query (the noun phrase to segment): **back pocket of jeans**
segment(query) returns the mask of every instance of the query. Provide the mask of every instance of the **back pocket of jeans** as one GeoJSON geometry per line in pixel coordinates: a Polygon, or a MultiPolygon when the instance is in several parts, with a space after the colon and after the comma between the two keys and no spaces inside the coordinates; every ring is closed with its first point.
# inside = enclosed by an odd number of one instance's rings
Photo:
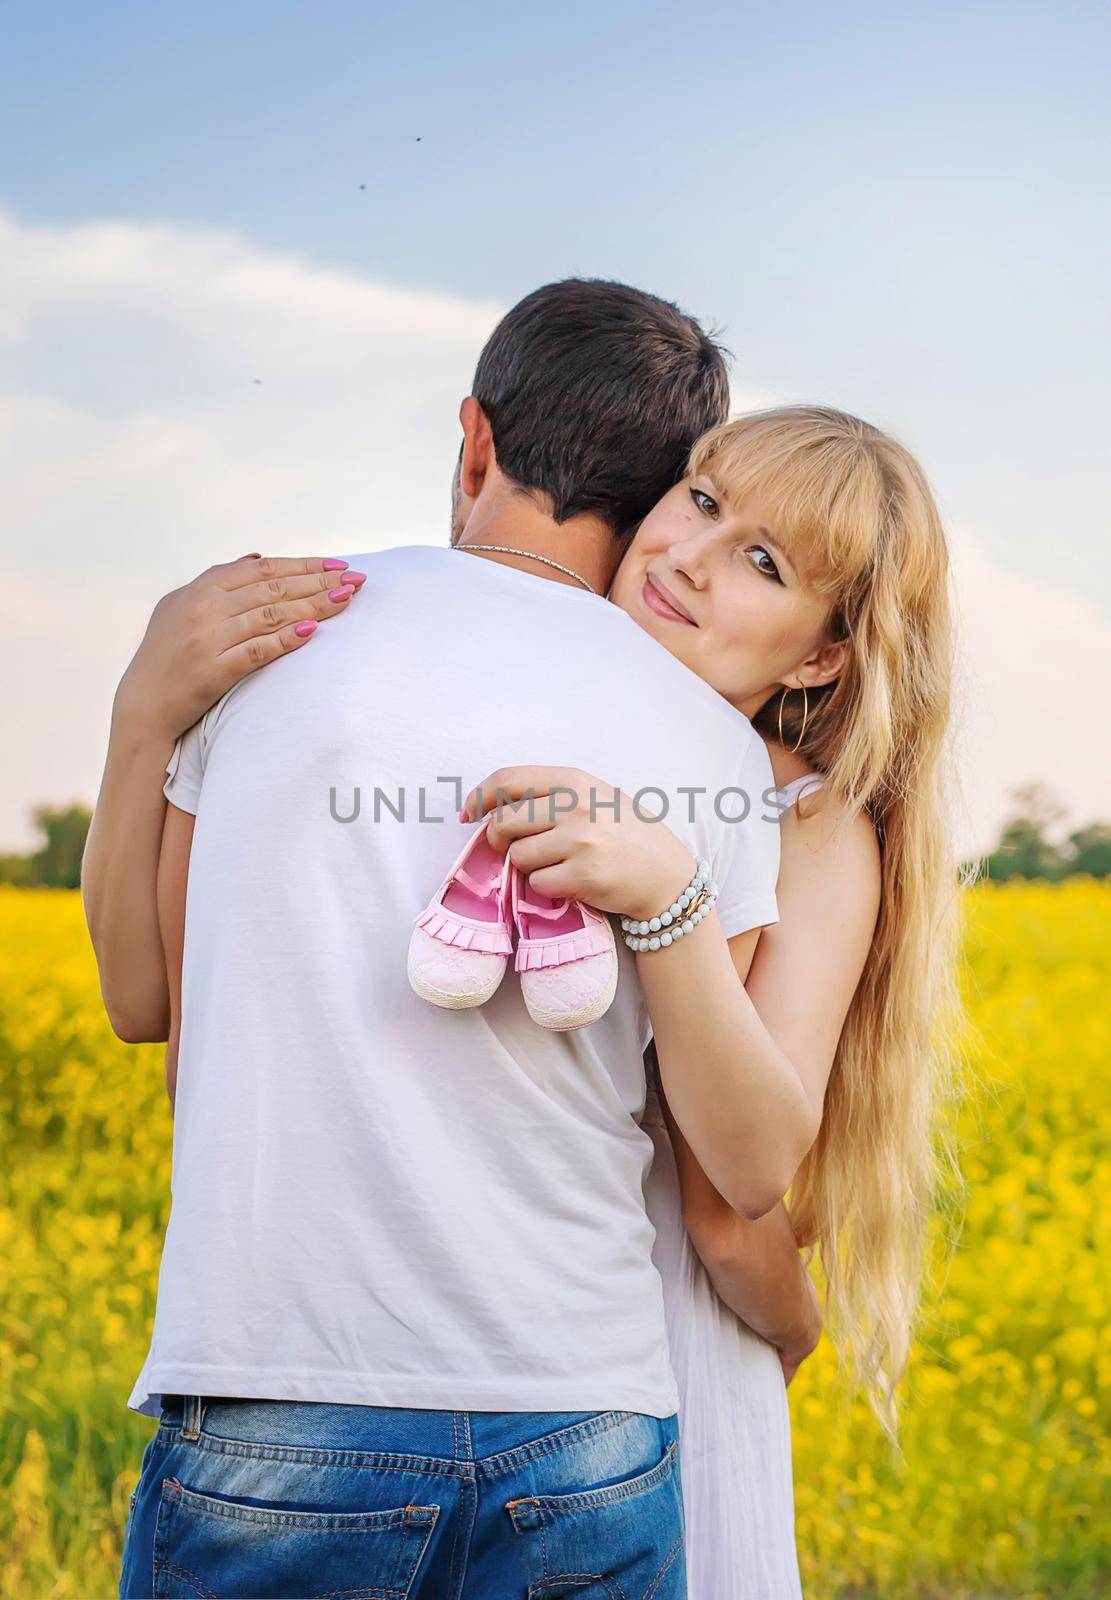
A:
{"type": "Polygon", "coordinates": [[[509,1502],[505,1508],[527,1551],[526,1566],[532,1568],[527,1600],[627,1600],[631,1597],[667,1600],[686,1594],[684,1523],[679,1472],[679,1444],[675,1439],[655,1465],[623,1479],[571,1493],[529,1495],[509,1502]]]}
{"type": "Polygon", "coordinates": [[[440,1507],[409,1505],[387,1510],[346,1512],[306,1510],[217,1497],[190,1490],[174,1478],[164,1479],[155,1530],[153,1591],[156,1600],[187,1597],[191,1600],[220,1600],[223,1596],[264,1595],[277,1600],[309,1600],[342,1592],[344,1600],[406,1600],[430,1542],[440,1507]]]}

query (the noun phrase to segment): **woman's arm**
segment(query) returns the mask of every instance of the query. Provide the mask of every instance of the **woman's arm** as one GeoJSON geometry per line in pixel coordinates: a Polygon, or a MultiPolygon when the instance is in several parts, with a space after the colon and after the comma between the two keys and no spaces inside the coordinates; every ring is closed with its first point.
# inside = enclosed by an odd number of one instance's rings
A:
{"type": "Polygon", "coordinates": [[[177,739],[238,681],[265,663],[305,644],[312,632],[297,634],[296,627],[339,613],[366,576],[344,572],[345,583],[337,589],[338,562],[325,571],[324,558],[249,558],[213,567],[160,600],[114,698],[107,759],[82,861],[81,890],[105,1005],[114,1032],[128,1043],[167,1040],[171,1013],[156,907],[156,881],[166,802],[162,791],[166,765],[177,739]]]}
{"type": "MultiPolygon", "coordinates": [[[[753,1221],[738,1214],[711,1184],[672,1115],[661,1086],[656,1089],[674,1153],[681,1192],[683,1223],[718,1295],[752,1331],[776,1347],[788,1385],[801,1364],[819,1344],[822,1329],[821,1311],[815,1287],[802,1261],[788,1211],[782,1202],[765,1216],[753,1221]]],[[[750,934],[733,941],[734,963],[741,978],[745,965],[745,948],[754,956],[757,936],[750,934]]]]}
{"type": "MultiPolygon", "coordinates": [[[[867,952],[862,932],[867,922],[867,905],[879,905],[879,859],[874,834],[868,819],[858,818],[834,845],[827,838],[833,818],[827,813],[800,817],[796,808],[783,818],[781,865],[777,888],[780,922],[762,933],[749,969],[742,940],[731,941],[739,976],[744,973],[765,1025],[780,1039],[792,1034],[795,1050],[818,1049],[818,1061],[832,1058],[843,1021],[867,952]],[[843,908],[853,900],[860,901],[853,960],[830,955],[844,927],[843,908]],[[815,981],[799,984],[798,973],[821,972],[815,981]]],[[[779,1348],[788,1380],[820,1338],[820,1320],[813,1286],[800,1258],[788,1212],[782,1203],[757,1222],[740,1217],[710,1182],[676,1124],[662,1094],[660,1098],[674,1146],[683,1200],[684,1221],[717,1292],[751,1328],[779,1348]]]]}
{"type": "Polygon", "coordinates": [[[181,1014],[181,992],[188,871],[195,820],[194,816],[172,804],[167,805],[157,870],[157,916],[159,931],[159,948],[165,952],[164,982],[168,991],[169,1020],[165,1066],[167,1091],[172,1108],[176,1100],[178,1050],[181,1014]]]}
{"type": "Polygon", "coordinates": [[[714,915],[676,949],[636,957],[652,1020],[662,1084],[675,1120],[690,1143],[722,1205],[753,1221],[775,1211],[819,1129],[826,1086],[840,1033],[871,946],[879,906],[880,874],[878,846],[870,820],[860,815],[835,834],[836,815],[826,803],[802,820],[794,807],[782,820],[782,854],[777,893],[780,921],[762,931],[753,956],[750,934],[726,941],[714,915]]]}
{"type": "Polygon", "coordinates": [[[756,1220],[778,1205],[818,1131],[823,1084],[809,1087],[801,1071],[765,1027],[739,976],[729,944],[713,912],[693,933],[665,952],[637,955],[638,970],[653,1026],[661,1084],[676,1123],[696,1154],[711,1184],[741,1216],[756,1220]]]}
{"type": "MultiPolygon", "coordinates": [[[[753,961],[754,932],[728,941],[714,912],[677,946],[637,956],[639,974],[651,1014],[663,1089],[677,1123],[717,1192],[740,1216],[755,1220],[776,1209],[820,1127],[825,1088],[840,1030],[870,946],[879,903],[878,850],[868,820],[858,819],[822,849],[808,832],[806,883],[795,885],[795,897],[805,902],[801,915],[791,918],[791,947],[784,948],[784,922],[766,931],[753,961]],[[784,951],[785,959],[773,962],[765,948],[784,951]]],[[[560,792],[577,798],[556,815],[543,803],[487,821],[492,841],[508,844],[512,858],[544,895],[576,897],[607,911],[648,918],[677,895],[694,870],[690,852],[664,824],[640,821],[627,797],[616,814],[612,790],[593,777],[567,768],[503,768],[489,777],[468,802],[463,815],[474,816],[496,809],[499,795],[514,800],[560,792]]],[[[809,824],[827,833],[833,821],[825,805],[809,824]]]]}
{"type": "Polygon", "coordinates": [[[788,1383],[803,1360],[812,1353],[821,1338],[822,1319],[817,1294],[802,1261],[789,1215],[782,1201],[769,1215],[755,1221],[739,1216],[713,1188],[674,1120],[661,1089],[658,1095],[674,1151],[681,1190],[683,1223],[718,1295],[752,1331],[777,1348],[788,1383]]]}
{"type": "Polygon", "coordinates": [[[102,996],[112,1028],[118,1037],[129,1043],[166,1040],[169,1027],[169,1002],[154,892],[166,805],[162,787],[175,738],[129,713],[116,696],[105,768],[83,855],[80,882],[85,913],[97,962],[102,996]]]}

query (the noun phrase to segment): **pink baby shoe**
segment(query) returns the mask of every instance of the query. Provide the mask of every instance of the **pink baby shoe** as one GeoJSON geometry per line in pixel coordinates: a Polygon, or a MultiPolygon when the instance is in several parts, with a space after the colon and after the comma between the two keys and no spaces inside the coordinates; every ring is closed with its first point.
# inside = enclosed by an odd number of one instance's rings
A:
{"type": "Polygon", "coordinates": [[[527,876],[511,866],[512,912],[518,934],[515,969],[519,973],[523,998],[533,1021],[551,1031],[566,1031],[586,1026],[602,1017],[614,999],[619,974],[614,937],[608,917],[593,908],[575,900],[554,901],[530,889],[527,876]]]}
{"type": "Polygon", "coordinates": [[[507,855],[497,853],[488,842],[485,820],[472,836],[427,908],[416,918],[408,949],[407,970],[410,985],[421,998],[446,1009],[461,1009],[481,1005],[491,997],[502,980],[513,945],[509,916],[510,866],[507,855]]]}

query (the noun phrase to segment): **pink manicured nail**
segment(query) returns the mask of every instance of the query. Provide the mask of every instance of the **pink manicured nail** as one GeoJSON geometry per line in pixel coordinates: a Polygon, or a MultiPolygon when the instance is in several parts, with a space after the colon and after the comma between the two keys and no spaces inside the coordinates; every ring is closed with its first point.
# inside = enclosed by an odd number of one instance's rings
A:
{"type": "Polygon", "coordinates": [[[367,575],[363,572],[348,570],[344,575],[344,584],[348,583],[357,586],[361,585],[365,580],[367,575]]]}
{"type": "Polygon", "coordinates": [[[306,637],[312,634],[316,629],[318,625],[315,620],[308,620],[297,624],[294,630],[295,634],[301,637],[306,637]]]}
{"type": "Polygon", "coordinates": [[[260,558],[261,552],[254,551],[256,552],[250,552],[239,558],[239,560],[260,558]]]}
{"type": "Polygon", "coordinates": [[[336,602],[344,600],[354,593],[354,587],[349,585],[344,585],[329,592],[329,598],[336,602]]]}
{"type": "Polygon", "coordinates": [[[323,569],[326,571],[340,571],[344,570],[349,566],[348,562],[334,558],[328,558],[323,563],[323,569]]]}
{"type": "Polygon", "coordinates": [[[468,821],[467,811],[464,809],[459,812],[458,820],[462,823],[468,821]]]}

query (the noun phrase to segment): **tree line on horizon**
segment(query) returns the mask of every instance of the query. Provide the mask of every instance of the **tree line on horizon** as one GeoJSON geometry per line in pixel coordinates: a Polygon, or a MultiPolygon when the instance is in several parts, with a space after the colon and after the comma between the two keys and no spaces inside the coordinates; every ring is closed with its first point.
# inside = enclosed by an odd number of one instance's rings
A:
{"type": "MultiPolygon", "coordinates": [[[[1057,881],[1080,874],[1103,880],[1111,875],[1111,824],[1096,820],[1061,837],[1059,833],[1065,812],[1043,785],[1032,783],[1012,791],[1012,806],[993,851],[964,865],[980,880],[1004,881],[1015,878],[1057,881]]],[[[79,888],[81,864],[92,811],[78,802],[63,808],[42,804],[32,807],[32,820],[43,841],[37,849],[25,854],[0,854],[0,883],[29,888],[79,888]]]]}

